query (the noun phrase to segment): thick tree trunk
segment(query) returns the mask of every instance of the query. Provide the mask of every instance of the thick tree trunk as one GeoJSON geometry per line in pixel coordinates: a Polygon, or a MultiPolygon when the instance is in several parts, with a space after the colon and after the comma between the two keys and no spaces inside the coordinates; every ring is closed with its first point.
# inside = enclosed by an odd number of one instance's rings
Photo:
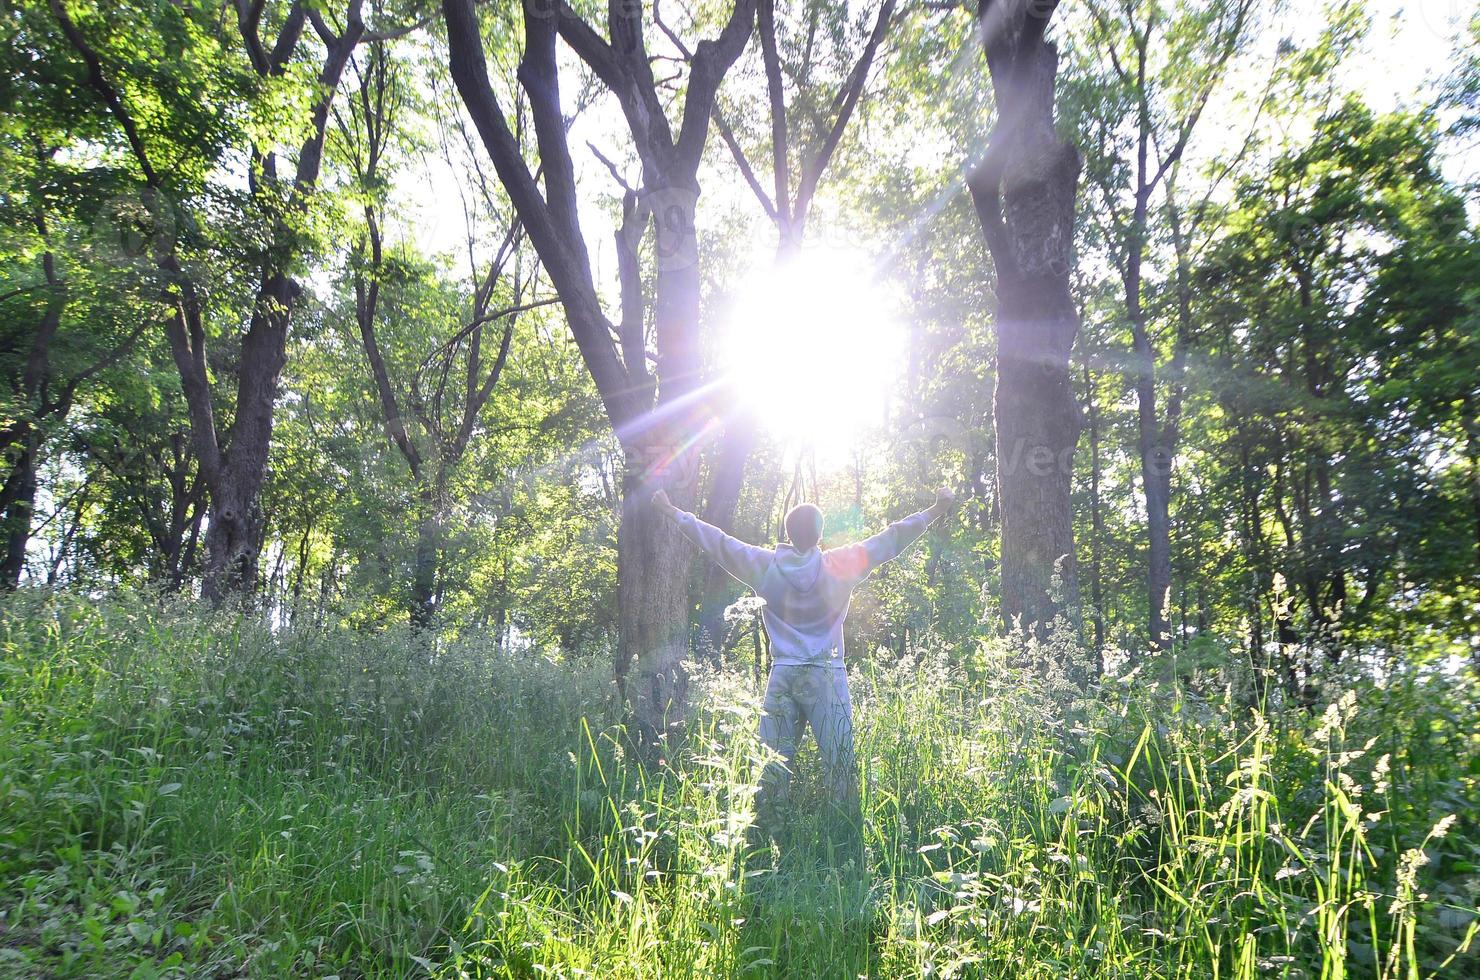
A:
{"type": "Polygon", "coordinates": [[[640,745],[657,746],[664,732],[682,722],[687,702],[688,678],[682,662],[688,657],[688,573],[692,549],[673,523],[654,510],[649,501],[655,485],[643,475],[650,452],[628,453],[618,538],[619,653],[617,663],[617,679],[631,710],[640,745]]]}
{"type": "Polygon", "coordinates": [[[249,595],[255,590],[265,525],[260,503],[261,490],[265,482],[279,379],[286,362],[286,341],[289,318],[300,288],[283,273],[271,275],[262,287],[249,329],[243,337],[235,417],[230,434],[229,451],[210,486],[203,596],[216,603],[234,594],[249,595]]]}
{"type": "Polygon", "coordinates": [[[1006,628],[1030,628],[1043,635],[1057,615],[1077,608],[1078,584],[1070,499],[1073,458],[1081,423],[1070,375],[1069,358],[1080,322],[1070,289],[1074,209],[1080,165],[1078,151],[1058,138],[1053,122],[1057,51],[1042,36],[1056,4],[1024,0],[981,0],[978,11],[982,39],[996,97],[997,119],[985,154],[968,175],[968,184],[996,272],[996,383],[993,408],[997,442],[998,490],[1001,511],[1002,611],[1006,628]]]}
{"type": "Polygon", "coordinates": [[[998,460],[998,492],[1001,503],[1002,609],[1006,625],[1044,631],[1058,614],[1076,606],[1078,586],[1070,501],[1073,453],[1081,426],[1068,375],[1068,343],[1054,342],[1054,335],[1071,335],[1078,322],[1067,287],[1041,282],[999,283],[997,378],[994,405],[998,460]]]}
{"type": "Polygon", "coordinates": [[[214,603],[224,602],[231,595],[248,596],[257,586],[258,564],[265,531],[265,522],[259,499],[262,478],[253,479],[251,473],[243,473],[226,481],[211,495],[206,538],[207,555],[202,587],[202,596],[214,603]]]}
{"type": "Polygon", "coordinates": [[[658,264],[653,303],[659,350],[657,408],[621,433],[625,454],[621,519],[618,536],[619,648],[616,677],[625,692],[641,744],[652,746],[671,727],[681,722],[687,705],[687,675],[683,665],[689,654],[689,573],[694,549],[675,527],[652,508],[650,498],[657,489],[666,489],[677,506],[691,508],[697,496],[697,458],[708,407],[695,397],[700,386],[698,332],[692,326],[699,322],[700,288],[694,215],[697,187],[668,194],[653,207],[658,264]]]}

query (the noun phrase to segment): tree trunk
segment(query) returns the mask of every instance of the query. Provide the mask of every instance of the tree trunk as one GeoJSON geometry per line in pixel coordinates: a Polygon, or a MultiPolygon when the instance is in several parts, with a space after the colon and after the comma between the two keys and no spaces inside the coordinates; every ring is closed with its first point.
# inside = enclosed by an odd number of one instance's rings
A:
{"type": "Polygon", "coordinates": [[[1078,585],[1070,500],[1073,457],[1081,423],[1069,370],[1069,358],[1080,322],[1070,291],[1074,206],[1081,163],[1076,149],[1056,136],[1053,106],[1058,53],[1042,36],[1056,3],[1031,0],[982,0],[977,11],[998,114],[985,155],[968,173],[968,183],[996,273],[996,383],[993,406],[998,464],[998,492],[1001,510],[1002,612],[1006,628],[1031,628],[1043,636],[1056,616],[1077,607],[1078,585]]]}
{"type": "Polygon", "coordinates": [[[1170,490],[1170,451],[1162,443],[1156,392],[1156,360],[1142,303],[1142,259],[1146,229],[1146,209],[1150,188],[1145,182],[1147,136],[1143,127],[1139,152],[1138,187],[1124,274],[1125,307],[1132,334],[1134,385],[1137,397],[1138,447],[1147,518],[1148,563],[1147,567],[1148,637],[1151,650],[1164,650],[1170,646],[1170,624],[1167,612],[1171,582],[1169,506],[1170,490]]]}
{"type": "Polygon", "coordinates": [[[257,584],[258,562],[266,526],[258,499],[262,479],[252,480],[252,474],[244,473],[223,483],[211,496],[206,537],[207,554],[202,587],[202,597],[216,604],[233,595],[245,596],[254,592],[257,584]]]}
{"type": "Polygon", "coordinates": [[[653,309],[659,349],[657,407],[621,432],[625,463],[621,517],[618,534],[619,651],[616,676],[627,698],[641,744],[653,746],[670,727],[681,722],[687,702],[687,675],[682,663],[689,655],[689,572],[694,550],[675,525],[654,510],[649,500],[657,489],[666,489],[677,506],[691,508],[697,496],[697,456],[707,408],[695,395],[700,386],[698,333],[700,288],[694,215],[697,187],[666,194],[653,207],[658,261],[653,309]]]}
{"type": "Polygon", "coordinates": [[[37,490],[37,469],[39,454],[39,436],[33,427],[24,436],[19,446],[12,449],[16,457],[9,476],[3,488],[3,506],[0,510],[0,520],[3,524],[4,548],[3,565],[0,565],[0,584],[11,589],[17,588],[24,569],[37,490]]]}
{"type": "Polygon", "coordinates": [[[170,495],[155,509],[152,501],[136,497],[141,517],[149,531],[154,548],[147,560],[149,579],[171,593],[179,593],[188,572],[204,514],[201,504],[203,486],[191,478],[191,456],[181,452],[186,442],[172,435],[173,457],[167,460],[163,453],[153,457],[159,460],[170,495]]]}
{"type": "Polygon", "coordinates": [[[419,494],[422,511],[418,525],[412,579],[412,590],[409,614],[411,624],[419,630],[432,626],[435,615],[435,600],[441,544],[440,492],[431,488],[424,488],[419,494]]]}
{"type": "MultiPolygon", "coordinates": [[[[1,447],[13,459],[11,470],[0,493],[0,525],[3,529],[5,551],[0,569],[0,585],[12,589],[18,586],[23,571],[31,532],[43,435],[41,428],[48,418],[65,419],[71,404],[70,394],[53,401],[49,396],[52,374],[51,349],[60,328],[65,295],[53,252],[48,250],[43,253],[42,266],[48,289],[46,309],[32,338],[21,380],[21,392],[25,400],[20,416],[14,423],[3,427],[1,447]]],[[[47,233],[47,222],[38,214],[36,228],[44,238],[47,233]]]]}
{"type": "Polygon", "coordinates": [[[168,592],[178,594],[183,590],[186,579],[193,565],[203,519],[205,515],[205,509],[196,504],[193,508],[183,546],[178,551],[177,556],[173,558],[166,586],[168,592]]]}
{"type": "Polygon", "coordinates": [[[648,452],[628,453],[618,537],[619,650],[616,669],[618,683],[630,707],[640,745],[661,745],[661,737],[669,728],[682,722],[689,679],[682,665],[688,654],[688,576],[691,548],[676,527],[648,503],[655,485],[644,477],[648,452]]]}
{"type": "Polygon", "coordinates": [[[1087,361],[1084,370],[1090,451],[1091,559],[1091,598],[1095,648],[1103,656],[1106,641],[1102,567],[1103,527],[1103,505],[1101,497],[1101,472],[1099,412],[1095,394],[1093,377],[1087,361]]]}
{"type": "Polygon", "coordinates": [[[1153,355],[1148,344],[1143,345],[1144,333],[1142,329],[1136,343],[1138,419],[1139,433],[1138,444],[1147,517],[1148,566],[1146,583],[1147,587],[1149,643],[1152,650],[1164,650],[1170,646],[1170,624],[1167,613],[1171,582],[1170,520],[1169,514],[1171,457],[1169,448],[1161,443],[1156,399],[1153,355]]]}
{"type": "Polygon", "coordinates": [[[233,594],[248,595],[255,590],[265,525],[259,497],[265,481],[279,379],[286,362],[286,340],[290,314],[300,288],[284,274],[275,273],[263,284],[248,332],[243,336],[235,419],[230,432],[229,451],[210,487],[203,596],[216,603],[233,594]]]}
{"type": "MultiPolygon", "coordinates": [[[[731,418],[719,446],[705,520],[732,534],[748,459],[757,441],[757,422],[750,414],[735,413],[731,418]]],[[[717,662],[722,651],[726,632],[724,614],[734,587],[732,579],[716,563],[707,562],[705,568],[700,605],[699,631],[701,647],[717,662]]]]}
{"type": "Polygon", "coordinates": [[[998,493],[1001,507],[1002,609],[1006,626],[1032,627],[1041,635],[1057,615],[1077,605],[1078,587],[1070,501],[1073,458],[1080,423],[1069,380],[1067,364],[1068,344],[1045,343],[1050,332],[1066,332],[1066,322],[1077,324],[1066,286],[1061,290],[1039,283],[1002,284],[999,289],[997,377],[993,404],[998,456],[998,493]]]}

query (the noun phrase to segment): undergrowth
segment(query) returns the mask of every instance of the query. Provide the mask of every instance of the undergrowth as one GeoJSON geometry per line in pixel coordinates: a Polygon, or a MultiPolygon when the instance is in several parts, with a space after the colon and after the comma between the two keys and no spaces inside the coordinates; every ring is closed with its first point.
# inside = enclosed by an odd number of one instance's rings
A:
{"type": "Polygon", "coordinates": [[[1332,681],[1323,711],[1264,700],[1231,654],[1221,670],[1183,671],[1170,656],[1082,691],[1045,666],[1076,655],[1069,639],[1025,651],[993,639],[963,651],[925,642],[913,657],[854,669],[863,813],[863,860],[839,842],[810,747],[799,756],[795,812],[775,843],[747,843],[761,758],[756,742],[757,694],[748,667],[697,671],[697,715],[659,760],[640,765],[626,750],[609,662],[505,654],[480,640],[434,645],[403,632],[272,631],[251,619],[143,597],[21,591],[0,602],[0,976],[109,976],[1072,977],[1473,977],[1480,843],[1475,814],[1480,770],[1476,678],[1455,665],[1368,671],[1332,681]]]}

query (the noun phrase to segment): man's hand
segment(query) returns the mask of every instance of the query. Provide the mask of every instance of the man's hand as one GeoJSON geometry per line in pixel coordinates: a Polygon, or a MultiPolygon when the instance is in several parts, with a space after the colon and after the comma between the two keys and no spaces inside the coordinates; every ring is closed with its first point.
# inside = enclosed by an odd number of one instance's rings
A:
{"type": "Polygon", "coordinates": [[[670,514],[676,509],[670,500],[665,490],[660,489],[652,495],[651,501],[653,506],[662,513],[666,514],[670,514]]]}
{"type": "Polygon", "coordinates": [[[941,487],[936,492],[936,499],[935,504],[931,507],[937,517],[942,516],[948,512],[955,502],[955,496],[954,491],[947,487],[941,487]]]}

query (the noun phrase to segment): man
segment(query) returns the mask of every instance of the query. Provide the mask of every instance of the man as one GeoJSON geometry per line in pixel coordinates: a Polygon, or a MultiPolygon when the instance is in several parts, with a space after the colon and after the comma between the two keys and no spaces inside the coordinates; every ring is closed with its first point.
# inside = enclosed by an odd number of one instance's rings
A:
{"type": "Polygon", "coordinates": [[[899,555],[948,509],[955,496],[942,487],[933,506],[894,523],[861,543],[822,551],[820,547],[824,521],[821,509],[810,503],[794,507],[784,518],[787,542],[770,549],[747,544],[673,505],[663,490],[653,495],[654,506],[677,523],[679,529],[727,572],[766,600],[761,616],[771,644],[772,662],[759,729],[763,743],[781,755],[784,764],[772,763],[763,777],[759,807],[761,818],[769,821],[771,808],[785,797],[790,781],[790,765],[806,725],[812,725],[834,800],[851,813],[856,807],[852,713],[845,669],[843,627],[853,590],[879,566],[899,555]]]}

